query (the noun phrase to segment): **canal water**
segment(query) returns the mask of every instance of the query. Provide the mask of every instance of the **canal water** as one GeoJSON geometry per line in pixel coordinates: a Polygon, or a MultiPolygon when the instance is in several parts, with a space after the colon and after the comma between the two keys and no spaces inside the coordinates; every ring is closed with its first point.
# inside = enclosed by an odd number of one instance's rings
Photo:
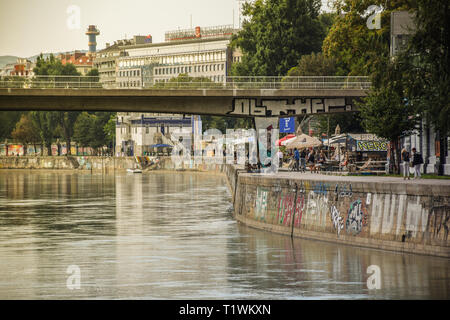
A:
{"type": "Polygon", "coordinates": [[[448,259],[353,247],[324,242],[291,238],[249,228],[239,224],[233,219],[230,193],[222,176],[198,173],[169,173],[100,175],[68,172],[11,170],[0,170],[0,299],[289,299],[450,299],[450,264],[448,259]],[[381,289],[368,289],[368,266],[379,266],[381,289]]]}

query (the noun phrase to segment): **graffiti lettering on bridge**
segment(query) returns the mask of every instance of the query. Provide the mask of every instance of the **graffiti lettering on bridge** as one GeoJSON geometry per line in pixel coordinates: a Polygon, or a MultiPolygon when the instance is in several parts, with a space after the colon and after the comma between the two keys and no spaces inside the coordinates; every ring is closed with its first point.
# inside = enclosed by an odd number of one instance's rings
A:
{"type": "Polygon", "coordinates": [[[268,100],[262,100],[260,105],[257,104],[257,99],[251,98],[238,98],[233,99],[232,110],[227,114],[234,115],[263,116],[280,116],[287,115],[312,114],[334,112],[353,111],[352,102],[346,101],[350,98],[306,98],[294,99],[291,104],[288,99],[268,100]]]}
{"type": "Polygon", "coordinates": [[[361,232],[363,227],[367,225],[367,213],[363,204],[361,200],[357,200],[351,203],[346,221],[346,232],[349,234],[356,235],[361,232]]]}

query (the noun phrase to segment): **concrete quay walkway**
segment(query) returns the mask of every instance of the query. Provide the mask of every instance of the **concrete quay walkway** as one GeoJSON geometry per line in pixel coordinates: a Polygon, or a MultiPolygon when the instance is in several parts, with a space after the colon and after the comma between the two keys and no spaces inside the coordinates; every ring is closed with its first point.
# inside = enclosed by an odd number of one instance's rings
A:
{"type": "Polygon", "coordinates": [[[333,184],[339,184],[343,183],[352,184],[354,192],[357,190],[362,191],[372,189],[384,193],[400,193],[446,197],[450,197],[450,179],[417,179],[403,180],[403,177],[358,176],[334,175],[327,174],[294,172],[284,171],[279,171],[275,174],[259,173],[239,173],[244,177],[251,177],[268,181],[283,181],[290,183],[298,181],[318,181],[333,184]]]}
{"type": "Polygon", "coordinates": [[[280,171],[275,174],[270,175],[264,174],[260,174],[258,175],[272,176],[275,178],[286,178],[290,179],[311,180],[326,180],[340,182],[365,182],[388,183],[416,184],[425,186],[430,185],[437,185],[450,188],[450,179],[416,179],[404,180],[403,177],[393,177],[371,176],[358,176],[336,175],[316,173],[312,173],[306,172],[307,173],[298,172],[280,171]]]}

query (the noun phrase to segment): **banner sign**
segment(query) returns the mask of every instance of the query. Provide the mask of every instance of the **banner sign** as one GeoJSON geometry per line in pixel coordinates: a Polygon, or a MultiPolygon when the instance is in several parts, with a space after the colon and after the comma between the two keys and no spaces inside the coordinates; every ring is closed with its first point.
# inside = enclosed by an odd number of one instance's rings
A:
{"type": "Polygon", "coordinates": [[[358,140],[357,143],[357,151],[370,152],[387,152],[388,146],[388,142],[386,141],[368,141],[358,140]]]}
{"type": "Polygon", "coordinates": [[[295,133],[295,117],[291,117],[289,118],[280,118],[279,121],[279,132],[282,133],[295,133]]]}

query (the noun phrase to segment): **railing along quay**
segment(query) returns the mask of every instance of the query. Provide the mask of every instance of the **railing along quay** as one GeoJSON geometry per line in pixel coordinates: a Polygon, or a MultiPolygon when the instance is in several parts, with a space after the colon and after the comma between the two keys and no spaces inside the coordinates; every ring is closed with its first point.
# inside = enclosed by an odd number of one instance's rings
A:
{"type": "Polygon", "coordinates": [[[136,77],[120,77],[120,81],[113,84],[111,82],[103,83],[101,77],[77,76],[35,76],[30,78],[15,76],[2,76],[0,79],[0,88],[43,89],[102,89],[106,90],[115,89],[140,89],[144,90],[165,89],[279,89],[283,89],[287,90],[292,89],[329,89],[340,90],[353,89],[362,90],[369,89],[371,85],[368,77],[359,76],[339,77],[324,77],[320,76],[312,77],[264,77],[258,76],[238,77],[232,76],[224,78],[224,81],[218,82],[214,82],[207,78],[191,78],[188,82],[185,78],[155,77],[136,80],[136,77]]]}

